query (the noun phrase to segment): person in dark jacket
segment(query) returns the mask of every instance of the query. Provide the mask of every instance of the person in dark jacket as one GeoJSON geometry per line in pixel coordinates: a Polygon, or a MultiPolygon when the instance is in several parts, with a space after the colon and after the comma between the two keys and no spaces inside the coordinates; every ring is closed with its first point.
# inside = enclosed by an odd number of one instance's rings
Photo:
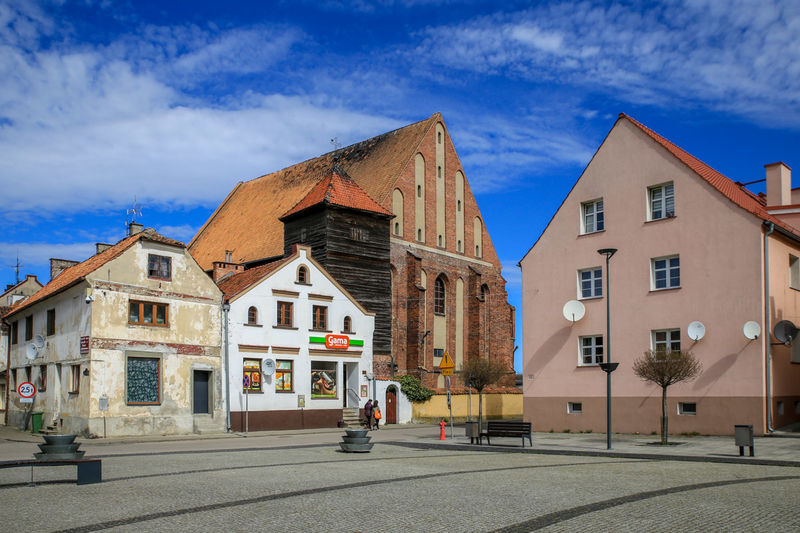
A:
{"type": "Polygon", "coordinates": [[[364,414],[366,419],[365,426],[367,429],[371,429],[372,425],[373,406],[371,398],[366,402],[364,409],[364,414]]]}

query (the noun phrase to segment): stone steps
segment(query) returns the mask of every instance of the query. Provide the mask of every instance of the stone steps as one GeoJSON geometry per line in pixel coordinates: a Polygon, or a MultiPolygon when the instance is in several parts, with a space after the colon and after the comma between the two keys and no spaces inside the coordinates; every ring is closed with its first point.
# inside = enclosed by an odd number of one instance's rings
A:
{"type": "Polygon", "coordinates": [[[348,428],[361,428],[363,424],[363,420],[360,418],[358,409],[345,408],[343,411],[343,427],[348,428]]]}

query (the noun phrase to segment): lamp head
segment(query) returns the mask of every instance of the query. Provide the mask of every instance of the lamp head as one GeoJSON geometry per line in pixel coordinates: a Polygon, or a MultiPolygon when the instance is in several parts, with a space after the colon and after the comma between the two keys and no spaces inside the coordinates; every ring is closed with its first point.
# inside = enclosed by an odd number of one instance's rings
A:
{"type": "Polygon", "coordinates": [[[604,248],[598,250],[598,253],[602,255],[606,255],[609,260],[618,250],[615,248],[604,248]]]}

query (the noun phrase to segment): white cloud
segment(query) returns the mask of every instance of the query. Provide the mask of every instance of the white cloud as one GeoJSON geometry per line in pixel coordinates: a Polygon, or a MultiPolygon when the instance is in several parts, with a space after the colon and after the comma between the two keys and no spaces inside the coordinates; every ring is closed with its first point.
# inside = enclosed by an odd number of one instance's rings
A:
{"type": "Polygon", "coordinates": [[[186,245],[192,239],[199,229],[199,227],[187,224],[183,224],[181,225],[164,225],[156,228],[160,234],[166,237],[184,242],[186,245]]]}
{"type": "Polygon", "coordinates": [[[543,4],[527,11],[483,17],[454,25],[428,28],[411,56],[417,60],[483,74],[511,76],[535,83],[543,82],[601,92],[635,103],[664,106],[701,104],[711,108],[745,116],[763,124],[797,126],[800,121],[800,11],[800,3],[792,0],[676,0],[657,5],[639,3],[604,5],[566,2],[543,4]]]}
{"type": "MultiPolygon", "coordinates": [[[[22,265],[21,276],[26,272],[34,270],[42,271],[43,269],[49,271],[49,258],[55,258],[82,261],[92,256],[95,252],[95,242],[87,242],[64,244],[39,242],[25,243],[18,243],[0,242],[0,264],[7,268],[14,265],[18,256],[22,265]]],[[[40,277],[40,282],[45,283],[49,280],[40,277]]]]}

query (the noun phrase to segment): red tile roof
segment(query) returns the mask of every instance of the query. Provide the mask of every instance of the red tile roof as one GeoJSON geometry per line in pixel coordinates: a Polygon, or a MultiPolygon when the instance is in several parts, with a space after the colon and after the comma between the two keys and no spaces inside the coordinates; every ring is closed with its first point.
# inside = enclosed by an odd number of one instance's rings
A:
{"type": "Polygon", "coordinates": [[[217,285],[224,294],[226,300],[233,298],[245,291],[285,264],[290,260],[295,258],[296,253],[282,259],[269,263],[228,276],[218,280],[217,285]]]}
{"type": "Polygon", "coordinates": [[[625,119],[639,128],[660,145],[666,149],[690,169],[738,206],[748,211],[763,220],[771,222],[787,230],[800,236],[799,230],[771,215],[767,211],[764,204],[758,197],[733,181],[655,132],[624,113],[620,113],[619,119],[625,119]]]}
{"type": "Polygon", "coordinates": [[[186,246],[181,242],[170,239],[160,235],[154,229],[149,228],[123,239],[114,245],[82,262],[66,269],[42,288],[29,298],[11,307],[5,317],[10,316],[30,306],[62,291],[82,281],[90,274],[110,261],[119,256],[137,242],[141,240],[147,240],[183,248],[186,246]]]}
{"type": "Polygon", "coordinates": [[[338,164],[371,199],[388,208],[391,204],[391,194],[397,180],[404,169],[413,162],[414,154],[428,131],[442,118],[438,112],[429,118],[328,153],[269,174],[238,184],[206,222],[189,244],[189,250],[204,270],[212,269],[212,262],[222,260],[227,249],[233,251],[233,262],[243,263],[283,254],[283,225],[279,219],[304,199],[317,184],[328,176],[334,164],[338,164]]]}
{"type": "Polygon", "coordinates": [[[326,177],[316,184],[308,194],[279,219],[282,221],[298,213],[317,205],[331,205],[376,213],[384,215],[393,216],[393,214],[376,202],[360,187],[352,179],[339,165],[334,165],[326,177]]]}

